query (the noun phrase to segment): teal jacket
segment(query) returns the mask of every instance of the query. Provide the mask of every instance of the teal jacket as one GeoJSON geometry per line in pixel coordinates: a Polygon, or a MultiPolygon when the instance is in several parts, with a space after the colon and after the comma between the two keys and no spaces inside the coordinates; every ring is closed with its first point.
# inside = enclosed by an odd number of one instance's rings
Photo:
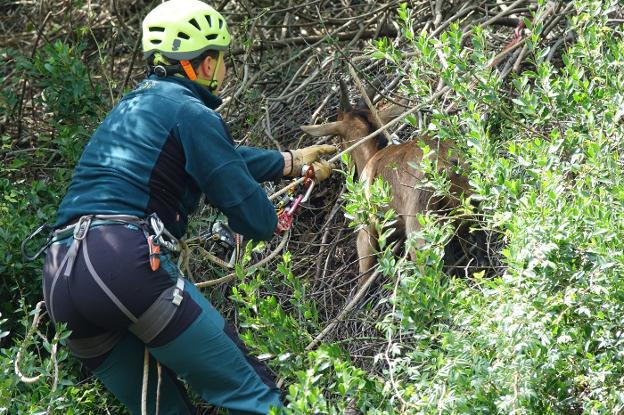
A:
{"type": "Polygon", "coordinates": [[[282,178],[284,162],[280,152],[235,145],[223,120],[215,110],[222,101],[197,83],[181,78],[159,78],[152,75],[124,97],[113,109],[95,132],[86,146],[76,169],[71,183],[57,213],[56,228],[66,224],[85,214],[127,214],[144,217],[155,211],[170,231],[179,238],[186,232],[189,215],[196,210],[203,193],[209,203],[227,215],[230,228],[246,237],[258,240],[269,240],[273,235],[277,222],[275,210],[259,182],[282,178]]]}

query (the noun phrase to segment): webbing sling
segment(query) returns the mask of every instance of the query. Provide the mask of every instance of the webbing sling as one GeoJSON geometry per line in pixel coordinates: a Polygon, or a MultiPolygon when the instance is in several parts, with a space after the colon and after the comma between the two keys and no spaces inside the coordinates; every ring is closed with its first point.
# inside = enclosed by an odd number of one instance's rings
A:
{"type": "MultiPolygon", "coordinates": [[[[89,273],[100,288],[115,305],[132,323],[128,329],[145,343],[149,343],[161,332],[172,319],[183,298],[184,281],[181,277],[177,278],[176,284],[163,291],[147,310],[139,317],[135,316],[107,286],[96,271],[90,259],[86,237],[90,227],[98,224],[119,223],[125,223],[139,225],[145,229],[146,222],[137,217],[124,215],[88,215],[80,218],[77,223],[55,232],[55,239],[59,240],[68,235],[69,231],[73,230],[73,241],[67,253],[61,261],[59,268],[54,274],[50,291],[50,310],[52,318],[54,319],[52,312],[55,286],[63,268],[65,268],[64,277],[70,276],[77,256],[82,244],[82,254],[89,273]]],[[[112,349],[121,337],[120,333],[108,332],[93,337],[78,339],[68,339],[67,344],[76,356],[82,358],[90,358],[99,356],[112,349]]],[[[162,234],[162,228],[154,230],[162,234]]]]}

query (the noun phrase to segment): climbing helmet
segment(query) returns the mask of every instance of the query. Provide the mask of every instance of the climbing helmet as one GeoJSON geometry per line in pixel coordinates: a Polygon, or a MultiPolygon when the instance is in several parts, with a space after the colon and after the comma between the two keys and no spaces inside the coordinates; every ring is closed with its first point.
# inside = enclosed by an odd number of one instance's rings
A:
{"type": "Polygon", "coordinates": [[[208,50],[222,51],[228,49],[231,39],[224,17],[212,7],[199,0],[169,0],[157,6],[144,18],[142,26],[142,47],[145,60],[158,51],[167,58],[179,61],[192,60],[208,50]]]}

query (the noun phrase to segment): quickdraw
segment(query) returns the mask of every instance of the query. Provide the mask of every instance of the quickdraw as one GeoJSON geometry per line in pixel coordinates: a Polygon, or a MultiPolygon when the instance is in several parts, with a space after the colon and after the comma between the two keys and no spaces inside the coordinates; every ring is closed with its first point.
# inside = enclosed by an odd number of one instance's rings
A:
{"type": "Polygon", "coordinates": [[[312,165],[304,167],[305,172],[303,184],[303,193],[293,197],[294,191],[291,190],[277,206],[278,222],[276,233],[280,234],[288,230],[292,227],[293,217],[301,203],[304,203],[308,201],[311,195],[315,185],[314,179],[315,175],[314,167],[312,165]]]}

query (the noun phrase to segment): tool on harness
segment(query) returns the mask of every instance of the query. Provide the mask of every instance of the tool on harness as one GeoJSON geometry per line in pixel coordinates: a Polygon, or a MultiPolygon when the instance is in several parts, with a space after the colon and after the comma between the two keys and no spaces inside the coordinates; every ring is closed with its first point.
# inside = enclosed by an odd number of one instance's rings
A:
{"type": "Polygon", "coordinates": [[[150,267],[153,271],[157,271],[160,266],[160,256],[161,252],[160,247],[160,243],[154,235],[150,235],[147,239],[149,250],[149,257],[150,267]]]}
{"type": "Polygon", "coordinates": [[[215,220],[212,225],[210,231],[200,235],[200,239],[204,242],[204,248],[207,252],[212,252],[218,259],[225,258],[224,262],[232,266],[240,259],[242,249],[241,249],[243,240],[242,235],[238,234],[231,229],[225,221],[219,220],[215,220]]]}
{"type": "Polygon", "coordinates": [[[161,220],[156,213],[151,213],[146,219],[147,223],[154,233],[154,240],[158,242],[161,246],[165,247],[168,251],[178,252],[180,248],[178,239],[174,236],[165,228],[164,224],[161,220]]]}
{"type": "Polygon", "coordinates": [[[301,203],[304,203],[308,201],[311,195],[315,185],[314,177],[315,175],[313,164],[309,166],[304,166],[303,170],[305,170],[303,186],[303,192],[297,196],[293,196],[294,192],[286,196],[278,205],[278,223],[276,231],[279,234],[291,228],[294,215],[301,203]]]}

